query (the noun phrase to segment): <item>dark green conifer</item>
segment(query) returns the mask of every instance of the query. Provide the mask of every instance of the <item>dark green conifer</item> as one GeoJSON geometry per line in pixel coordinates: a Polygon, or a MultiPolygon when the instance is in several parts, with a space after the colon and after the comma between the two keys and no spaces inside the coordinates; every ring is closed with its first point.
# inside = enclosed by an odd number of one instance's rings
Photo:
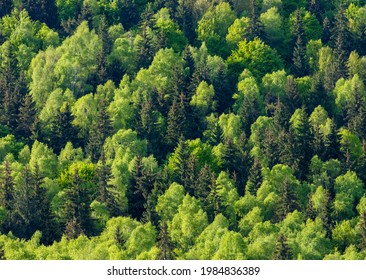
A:
{"type": "Polygon", "coordinates": [[[306,75],[308,71],[307,72],[306,49],[306,44],[303,27],[302,19],[299,8],[296,12],[295,25],[295,30],[294,34],[295,40],[293,55],[293,69],[294,73],[297,77],[301,77],[306,75]]]}
{"type": "Polygon", "coordinates": [[[89,156],[93,162],[97,162],[101,155],[105,139],[109,136],[112,131],[111,121],[107,112],[107,105],[103,99],[98,103],[97,113],[93,122],[90,129],[89,136],[89,140],[86,147],[86,151],[89,156]]]}
{"type": "Polygon", "coordinates": [[[168,227],[166,222],[163,222],[160,229],[157,245],[159,250],[158,259],[161,260],[173,260],[175,259],[174,248],[175,248],[173,243],[170,238],[168,231],[168,227]]]}
{"type": "Polygon", "coordinates": [[[292,258],[292,253],[290,248],[289,248],[286,236],[282,233],[278,236],[276,250],[273,257],[274,260],[291,260],[292,258]]]}

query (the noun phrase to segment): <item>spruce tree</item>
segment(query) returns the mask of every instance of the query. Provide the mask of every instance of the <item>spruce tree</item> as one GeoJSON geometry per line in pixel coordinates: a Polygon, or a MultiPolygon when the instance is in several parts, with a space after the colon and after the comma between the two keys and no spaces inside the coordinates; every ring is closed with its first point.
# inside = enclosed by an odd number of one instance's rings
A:
{"type": "Polygon", "coordinates": [[[292,258],[292,256],[291,249],[289,248],[286,236],[282,233],[281,233],[278,238],[277,240],[277,244],[275,252],[273,258],[275,260],[291,260],[292,258]]]}
{"type": "Polygon", "coordinates": [[[254,157],[253,163],[249,171],[248,182],[247,180],[246,188],[246,192],[247,192],[255,196],[256,196],[257,191],[262,183],[263,179],[262,172],[262,167],[258,158],[259,157],[254,157]]]}
{"type": "Polygon", "coordinates": [[[320,0],[308,0],[308,9],[311,13],[315,15],[319,22],[321,22],[322,16],[322,12],[320,0]]]}
{"type": "Polygon", "coordinates": [[[208,197],[212,188],[211,184],[212,184],[214,176],[213,172],[211,170],[209,165],[205,164],[203,168],[200,171],[197,178],[197,184],[194,193],[196,198],[197,197],[204,205],[206,209],[209,205],[208,201],[208,197]]]}
{"type": "Polygon", "coordinates": [[[35,105],[30,94],[28,94],[24,96],[24,97],[20,107],[19,108],[19,112],[17,118],[17,127],[15,131],[15,134],[19,137],[23,138],[25,141],[29,142],[29,138],[31,138],[32,134],[32,127],[35,120],[35,105]]]}
{"type": "Polygon", "coordinates": [[[194,7],[195,1],[193,0],[181,0],[180,2],[179,0],[179,4],[177,7],[176,14],[175,16],[179,25],[181,30],[182,30],[189,41],[191,43],[193,43],[196,35],[195,30],[196,27],[194,15],[194,7]]]}
{"type": "Polygon", "coordinates": [[[285,114],[290,118],[295,111],[296,109],[301,107],[301,101],[299,92],[294,79],[292,76],[289,76],[287,80],[286,91],[286,97],[284,101],[285,110],[285,114]]]}
{"type": "Polygon", "coordinates": [[[305,179],[307,175],[309,163],[313,155],[310,148],[313,139],[311,134],[309,120],[308,116],[304,108],[297,110],[293,116],[296,118],[290,120],[291,124],[290,128],[290,132],[292,147],[292,154],[293,160],[291,161],[295,163],[297,173],[300,179],[305,179]]]}
{"type": "Polygon", "coordinates": [[[91,216],[91,212],[90,205],[92,198],[90,187],[86,184],[80,176],[78,168],[74,168],[74,173],[70,181],[70,183],[65,192],[64,217],[66,226],[64,232],[66,236],[70,238],[74,238],[81,234],[85,234],[88,235],[93,234],[94,230],[93,222],[91,216]]]}
{"type": "Polygon", "coordinates": [[[174,245],[169,236],[167,223],[164,221],[161,226],[158,238],[157,246],[159,250],[158,257],[159,260],[174,260],[175,258],[174,249],[174,245]]]}
{"type": "Polygon", "coordinates": [[[195,163],[196,162],[192,162],[189,164],[194,164],[194,165],[189,168],[188,165],[190,161],[190,157],[191,157],[188,145],[186,141],[185,141],[183,137],[182,136],[179,140],[178,144],[174,152],[174,167],[173,174],[171,174],[171,181],[174,182],[181,184],[187,189],[191,188],[190,181],[191,176],[192,178],[192,172],[195,173],[195,171],[191,169],[195,167],[195,163]]]}
{"type": "Polygon", "coordinates": [[[105,139],[111,134],[112,128],[111,122],[109,116],[107,112],[107,107],[106,103],[103,98],[98,105],[98,110],[94,120],[91,126],[89,134],[89,139],[86,147],[86,151],[89,156],[93,162],[97,162],[101,155],[105,139]]]}
{"type": "Polygon", "coordinates": [[[335,66],[336,80],[342,77],[346,78],[347,73],[346,64],[350,52],[349,48],[351,43],[351,34],[349,28],[348,20],[346,16],[345,11],[341,3],[335,16],[335,20],[334,25],[331,31],[332,31],[331,40],[332,38],[332,44],[334,48],[335,60],[335,66]]]}
{"type": "Polygon", "coordinates": [[[250,9],[249,13],[250,21],[248,33],[248,36],[251,40],[257,37],[264,39],[264,35],[263,26],[259,18],[260,14],[260,8],[259,8],[257,0],[250,0],[249,5],[250,5],[249,9],[250,9]]]}
{"type": "Polygon", "coordinates": [[[183,172],[182,177],[182,183],[188,193],[192,196],[194,195],[197,185],[197,180],[198,176],[199,176],[197,159],[195,155],[189,155],[189,158],[186,167],[187,168],[186,172],[183,172]]]}
{"type": "Polygon", "coordinates": [[[69,104],[67,102],[64,107],[59,110],[54,118],[51,123],[51,128],[49,138],[49,145],[52,147],[56,154],[59,154],[63,147],[64,148],[67,142],[70,142],[74,144],[78,144],[76,140],[77,140],[77,130],[72,124],[74,118],[72,115],[69,104]]]}
{"type": "Polygon", "coordinates": [[[186,133],[186,112],[187,110],[185,102],[185,96],[182,94],[179,99],[174,99],[172,105],[169,110],[167,122],[167,128],[166,141],[170,148],[174,148],[178,141],[181,136],[185,137],[186,133]]]}
{"type": "Polygon", "coordinates": [[[143,214],[147,207],[147,201],[153,189],[156,178],[156,174],[144,168],[142,158],[139,154],[135,159],[133,167],[131,171],[131,178],[127,195],[130,215],[134,218],[139,219],[143,218],[143,214]]]}
{"type": "Polygon", "coordinates": [[[141,16],[142,18],[140,28],[139,26],[141,39],[138,43],[137,49],[138,51],[138,60],[137,62],[138,68],[148,68],[153,58],[155,53],[153,40],[151,32],[151,28],[153,27],[153,17],[154,13],[153,12],[151,3],[147,3],[145,10],[141,16]]]}
{"type": "Polygon", "coordinates": [[[102,153],[99,163],[96,169],[95,176],[96,182],[98,186],[98,191],[97,200],[105,205],[109,211],[111,217],[115,217],[122,214],[119,208],[118,203],[118,194],[116,188],[109,183],[110,179],[112,178],[111,169],[106,160],[104,153],[102,153]]]}
{"type": "Polygon", "coordinates": [[[6,210],[10,212],[13,210],[14,202],[14,187],[13,176],[12,178],[10,163],[7,161],[4,162],[3,177],[1,182],[0,195],[0,205],[6,210]]]}
{"type": "Polygon", "coordinates": [[[298,201],[294,190],[292,185],[288,182],[286,177],[279,190],[280,201],[276,214],[276,221],[281,221],[290,213],[297,209],[298,209],[298,201]]]}
{"type": "Polygon", "coordinates": [[[12,172],[9,161],[5,161],[4,164],[3,175],[0,186],[0,206],[6,210],[7,214],[6,219],[3,224],[2,227],[2,232],[7,232],[13,229],[13,224],[14,212],[15,198],[14,183],[13,178],[11,172],[12,172]]]}
{"type": "Polygon", "coordinates": [[[325,17],[323,21],[322,32],[322,40],[323,44],[328,44],[331,38],[331,25],[330,21],[328,17],[325,17]]]}
{"type": "Polygon", "coordinates": [[[297,77],[301,77],[306,75],[308,71],[307,72],[306,49],[306,44],[303,27],[302,19],[299,8],[296,12],[295,25],[295,30],[294,34],[295,40],[293,55],[293,69],[294,73],[297,77]]]}

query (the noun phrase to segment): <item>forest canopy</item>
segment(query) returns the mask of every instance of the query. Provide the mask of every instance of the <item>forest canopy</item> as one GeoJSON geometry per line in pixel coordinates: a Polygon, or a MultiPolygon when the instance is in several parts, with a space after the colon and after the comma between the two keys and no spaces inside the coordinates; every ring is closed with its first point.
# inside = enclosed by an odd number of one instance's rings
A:
{"type": "Polygon", "coordinates": [[[366,0],[247,0],[2,0],[0,4],[0,259],[328,259],[366,259],[366,36],[366,0]]]}

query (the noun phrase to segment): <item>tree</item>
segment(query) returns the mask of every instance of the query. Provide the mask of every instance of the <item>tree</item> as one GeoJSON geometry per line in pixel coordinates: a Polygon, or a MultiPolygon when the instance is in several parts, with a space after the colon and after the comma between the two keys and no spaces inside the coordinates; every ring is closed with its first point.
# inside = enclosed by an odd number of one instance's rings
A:
{"type": "Polygon", "coordinates": [[[258,38],[256,38],[252,41],[242,40],[238,45],[238,49],[233,52],[230,56],[227,61],[229,69],[229,75],[233,78],[232,82],[236,83],[238,75],[237,73],[241,73],[246,67],[252,73],[255,78],[259,78],[263,77],[266,73],[270,73],[274,71],[279,70],[283,68],[283,63],[276,50],[271,48],[258,38]]]}
{"type": "Polygon", "coordinates": [[[178,211],[171,222],[168,225],[168,229],[171,238],[177,245],[175,252],[176,252],[178,257],[189,250],[194,244],[195,240],[208,224],[207,215],[202,209],[199,202],[195,198],[190,196],[187,194],[184,198],[181,205],[178,207],[178,211]]]}
{"type": "Polygon", "coordinates": [[[69,104],[67,102],[64,107],[59,110],[51,124],[50,139],[50,145],[58,155],[60,153],[61,149],[65,146],[67,142],[72,142],[70,143],[78,144],[76,140],[77,140],[77,131],[75,127],[74,127],[72,123],[74,119],[71,113],[69,104]]]}
{"type": "Polygon", "coordinates": [[[197,31],[199,40],[206,43],[208,50],[211,54],[218,54],[225,57],[229,54],[227,48],[225,39],[228,32],[228,28],[232,25],[235,19],[235,13],[231,9],[230,4],[223,2],[213,7],[206,12],[198,23],[197,31]]]}
{"type": "Polygon", "coordinates": [[[281,233],[278,238],[277,241],[277,245],[275,253],[273,257],[273,259],[278,260],[291,260],[292,258],[291,250],[288,245],[286,236],[282,233],[281,233]]]}
{"type": "Polygon", "coordinates": [[[306,51],[306,43],[304,40],[304,32],[302,24],[302,19],[300,15],[300,10],[296,10],[295,30],[294,34],[295,40],[295,44],[293,54],[293,60],[294,72],[296,76],[301,77],[306,75],[307,73],[306,51]]]}
{"type": "Polygon", "coordinates": [[[98,193],[97,200],[106,205],[109,212],[112,217],[118,216],[122,213],[118,206],[116,190],[115,186],[111,185],[110,181],[112,177],[111,168],[106,161],[105,155],[103,152],[102,154],[95,172],[95,175],[98,186],[98,193]]]}
{"type": "Polygon", "coordinates": [[[238,19],[237,19],[233,22],[231,26],[228,27],[228,31],[226,36],[226,40],[227,44],[231,49],[235,49],[238,43],[243,40],[245,39],[249,39],[249,31],[250,19],[247,17],[242,17],[238,19]]]}
{"type": "Polygon", "coordinates": [[[94,233],[94,227],[91,215],[90,205],[93,199],[93,188],[91,182],[94,176],[91,165],[81,165],[82,169],[79,171],[79,166],[70,166],[68,176],[66,183],[66,189],[64,195],[63,218],[65,225],[65,230],[64,232],[66,236],[73,239],[77,237],[81,234],[90,235],[94,233]],[[82,173],[84,178],[80,177],[82,173]],[[72,175],[69,173],[73,172],[72,175]]]}
{"type": "Polygon", "coordinates": [[[236,100],[233,106],[234,112],[238,114],[241,118],[244,128],[245,133],[249,134],[251,125],[263,112],[263,99],[260,93],[259,88],[255,79],[252,75],[248,70],[244,70],[239,79],[238,88],[238,93],[232,97],[236,100]]]}
{"type": "Polygon", "coordinates": [[[178,23],[188,39],[191,44],[194,40],[195,36],[195,30],[196,26],[194,14],[194,6],[195,2],[192,0],[177,0],[178,4],[176,13],[175,17],[176,16],[178,23]]]}
{"type": "Polygon", "coordinates": [[[19,109],[19,113],[17,117],[18,121],[17,122],[16,134],[26,139],[31,137],[32,135],[32,127],[35,120],[35,105],[33,101],[32,102],[32,98],[28,93],[24,98],[22,103],[19,109]]]}
{"type": "Polygon", "coordinates": [[[170,147],[174,147],[178,141],[178,139],[182,136],[184,137],[186,133],[186,113],[185,96],[182,94],[179,99],[174,99],[172,105],[169,110],[168,114],[167,125],[167,130],[166,139],[167,143],[170,147]]]}
{"type": "Polygon", "coordinates": [[[345,11],[342,5],[340,4],[336,13],[334,26],[332,30],[332,37],[331,37],[333,45],[335,49],[336,61],[336,73],[338,78],[342,77],[346,77],[346,69],[345,64],[349,55],[349,49],[351,38],[349,29],[348,20],[345,14],[345,11]]]}
{"type": "Polygon", "coordinates": [[[312,138],[308,116],[304,108],[300,109],[296,109],[290,120],[290,129],[291,141],[293,145],[292,150],[292,155],[294,163],[294,168],[297,172],[300,179],[305,179],[308,171],[308,168],[312,154],[310,151],[311,144],[312,142],[312,138]]]}
{"type": "Polygon", "coordinates": [[[5,233],[11,230],[13,226],[12,223],[13,219],[14,203],[15,196],[14,195],[14,185],[13,178],[11,172],[12,172],[9,161],[5,161],[4,164],[3,176],[0,187],[0,203],[1,207],[3,207],[7,213],[6,221],[5,222],[2,226],[2,227],[5,233]]]}
{"type": "Polygon", "coordinates": [[[250,17],[249,29],[248,31],[250,40],[255,38],[258,37],[263,39],[263,26],[260,20],[259,13],[258,1],[256,0],[250,0],[249,5],[250,10],[249,11],[250,17]]]}
{"type": "Polygon", "coordinates": [[[105,139],[111,134],[112,128],[111,122],[109,116],[107,112],[107,107],[106,102],[103,98],[99,103],[97,114],[90,128],[89,140],[86,149],[87,154],[90,156],[92,161],[95,162],[100,158],[102,151],[105,139]]]}
{"type": "Polygon", "coordinates": [[[175,259],[174,252],[174,245],[173,245],[169,235],[168,234],[168,227],[166,222],[163,222],[161,226],[160,232],[158,238],[158,243],[157,243],[159,250],[158,259],[163,260],[173,260],[175,259]]]}

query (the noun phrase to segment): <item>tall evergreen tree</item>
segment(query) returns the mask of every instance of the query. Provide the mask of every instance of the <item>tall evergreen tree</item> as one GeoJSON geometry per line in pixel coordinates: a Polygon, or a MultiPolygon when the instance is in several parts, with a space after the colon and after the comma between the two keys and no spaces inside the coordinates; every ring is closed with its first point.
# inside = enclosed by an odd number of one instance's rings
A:
{"type": "Polygon", "coordinates": [[[90,204],[92,200],[92,196],[90,186],[80,177],[78,168],[74,168],[74,173],[72,177],[69,185],[65,191],[64,218],[66,224],[64,233],[67,237],[71,238],[75,238],[81,234],[89,235],[94,233],[94,228],[93,222],[91,217],[91,213],[90,204]]]}
{"type": "Polygon", "coordinates": [[[278,238],[277,240],[277,244],[275,252],[273,258],[275,260],[291,260],[292,258],[292,256],[291,249],[289,248],[286,236],[282,233],[281,233],[278,238]]]}
{"type": "Polygon", "coordinates": [[[32,127],[35,120],[35,105],[30,94],[28,94],[24,96],[22,103],[19,109],[19,112],[17,118],[17,127],[15,131],[15,134],[20,137],[24,139],[25,141],[29,141],[29,139],[32,135],[32,127]]]}
{"type": "Polygon", "coordinates": [[[141,16],[142,18],[142,22],[140,26],[140,33],[141,39],[138,43],[137,49],[138,51],[138,63],[137,61],[138,68],[148,68],[153,58],[155,53],[153,40],[151,31],[153,26],[153,12],[151,3],[149,3],[141,16]]]}
{"type": "Polygon", "coordinates": [[[150,194],[154,186],[154,183],[156,179],[156,174],[144,168],[142,160],[142,156],[138,155],[135,160],[131,173],[131,178],[129,188],[127,192],[127,196],[129,205],[129,212],[132,217],[140,220],[143,216],[143,214],[147,207],[147,201],[150,194]]]}
{"type": "Polygon", "coordinates": [[[253,164],[250,169],[249,172],[248,180],[246,186],[246,192],[247,192],[255,196],[257,192],[257,191],[262,183],[263,179],[262,172],[262,168],[259,160],[258,157],[254,157],[253,164]]]}
{"type": "Polygon", "coordinates": [[[180,28],[185,34],[190,43],[193,43],[195,38],[195,31],[196,25],[194,15],[194,7],[195,1],[193,0],[179,0],[178,3],[176,14],[175,16],[180,27],[180,28]]]}
{"type": "Polygon", "coordinates": [[[347,73],[346,64],[350,52],[349,48],[351,43],[351,34],[349,28],[348,20],[346,16],[345,11],[341,3],[335,16],[335,20],[334,25],[331,31],[332,31],[331,39],[335,50],[336,68],[336,76],[338,79],[342,77],[346,78],[347,73]]]}
{"type": "Polygon", "coordinates": [[[7,160],[4,163],[3,175],[0,186],[0,206],[4,208],[7,212],[7,216],[5,221],[2,226],[2,230],[3,232],[7,232],[11,230],[13,226],[12,221],[13,221],[14,211],[15,198],[14,191],[14,184],[13,177],[12,177],[10,164],[7,160]]]}
{"type": "Polygon", "coordinates": [[[260,14],[260,9],[258,5],[258,1],[256,0],[250,0],[249,2],[250,8],[249,13],[250,21],[248,33],[248,36],[251,40],[257,37],[264,39],[264,34],[263,25],[260,20],[259,18],[260,14]]]}
{"type": "Polygon", "coordinates": [[[64,148],[67,142],[70,142],[74,144],[78,144],[76,140],[77,140],[77,131],[75,127],[74,127],[72,123],[74,119],[71,112],[70,107],[67,102],[64,107],[59,110],[53,120],[52,120],[50,133],[49,138],[49,144],[54,150],[58,155],[62,148],[64,148]]]}
{"type": "Polygon", "coordinates": [[[180,137],[186,135],[186,110],[187,112],[185,97],[182,93],[179,99],[174,99],[171,107],[168,114],[167,125],[167,129],[166,140],[168,145],[172,148],[176,145],[180,137]]]}
{"type": "Polygon", "coordinates": [[[306,44],[303,27],[302,19],[299,8],[296,12],[295,25],[295,30],[294,35],[295,39],[293,55],[293,70],[295,74],[297,77],[301,77],[306,75],[308,71],[307,72],[306,49],[306,44]]]}
{"type": "Polygon", "coordinates": [[[86,153],[90,156],[92,161],[95,162],[100,158],[102,151],[105,139],[111,134],[112,128],[111,121],[107,112],[107,107],[106,102],[103,98],[98,105],[98,110],[94,120],[91,126],[89,134],[89,139],[86,148],[86,153]]]}
{"type": "Polygon", "coordinates": [[[280,201],[276,214],[276,220],[278,221],[282,221],[287,215],[288,214],[299,208],[297,197],[292,185],[291,184],[286,178],[282,184],[280,189],[279,190],[280,201]]]}
{"type": "Polygon", "coordinates": [[[175,258],[174,249],[174,245],[170,238],[168,231],[168,227],[166,222],[163,222],[161,226],[161,227],[158,238],[157,246],[159,250],[158,259],[163,260],[174,260],[175,258]]]}
{"type": "Polygon", "coordinates": [[[309,163],[313,155],[310,148],[312,142],[312,138],[308,116],[306,113],[305,108],[297,109],[290,121],[291,122],[290,131],[291,142],[293,146],[291,150],[295,169],[300,179],[305,179],[307,175],[309,163]]]}
{"type": "Polygon", "coordinates": [[[104,204],[108,208],[109,212],[112,217],[118,216],[122,214],[118,204],[118,194],[116,188],[110,184],[110,179],[112,178],[111,167],[107,164],[105,156],[103,152],[102,153],[100,160],[95,173],[96,180],[98,187],[98,191],[97,200],[104,204]]]}
{"type": "Polygon", "coordinates": [[[297,109],[301,107],[301,101],[299,92],[294,79],[292,76],[289,76],[287,80],[286,93],[286,97],[284,101],[286,107],[285,112],[289,119],[291,116],[295,111],[297,109]]]}
{"type": "Polygon", "coordinates": [[[330,21],[328,17],[325,17],[323,21],[322,32],[322,41],[324,44],[328,44],[331,38],[331,25],[330,21]]]}
{"type": "Polygon", "coordinates": [[[197,178],[197,182],[196,187],[194,192],[195,196],[196,197],[202,202],[204,206],[204,210],[208,211],[210,206],[209,199],[209,195],[214,186],[212,186],[215,182],[215,177],[214,173],[210,169],[209,165],[205,164],[205,165],[200,171],[197,178]]]}

